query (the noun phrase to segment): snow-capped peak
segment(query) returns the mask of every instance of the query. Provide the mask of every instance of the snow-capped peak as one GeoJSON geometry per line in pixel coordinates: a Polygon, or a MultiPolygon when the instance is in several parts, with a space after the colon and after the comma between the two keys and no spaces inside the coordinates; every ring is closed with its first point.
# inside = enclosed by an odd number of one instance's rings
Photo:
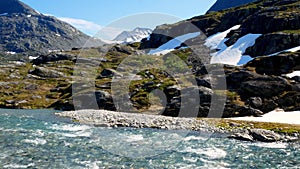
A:
{"type": "Polygon", "coordinates": [[[116,37],[113,41],[117,41],[126,43],[137,42],[141,41],[143,39],[148,37],[152,32],[152,30],[148,28],[140,28],[138,27],[133,30],[131,31],[124,31],[116,37]]]}

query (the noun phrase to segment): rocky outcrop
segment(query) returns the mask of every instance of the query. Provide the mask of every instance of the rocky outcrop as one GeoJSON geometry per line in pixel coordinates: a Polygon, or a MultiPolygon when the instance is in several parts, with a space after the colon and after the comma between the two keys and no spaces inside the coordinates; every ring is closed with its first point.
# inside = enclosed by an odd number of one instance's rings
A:
{"type": "MultiPolygon", "coordinates": [[[[289,49],[300,46],[300,32],[299,30],[299,34],[287,33],[276,33],[266,34],[261,36],[256,40],[255,45],[254,45],[246,49],[245,55],[249,55],[253,57],[260,56],[268,55],[288,49],[289,49]]],[[[299,18],[300,20],[300,15],[299,18]]]]}
{"type": "Polygon", "coordinates": [[[300,69],[299,62],[300,64],[300,50],[299,52],[289,53],[282,53],[275,56],[271,56],[271,57],[268,56],[256,58],[245,65],[244,66],[244,67],[249,68],[251,67],[255,69],[256,72],[260,74],[273,75],[279,76],[283,74],[287,74],[300,69]]]}
{"type": "Polygon", "coordinates": [[[65,75],[61,72],[54,70],[49,69],[44,67],[35,67],[35,69],[31,71],[29,71],[29,74],[35,75],[43,78],[56,78],[65,77],[65,75]]]}
{"type": "Polygon", "coordinates": [[[299,32],[300,26],[300,15],[299,2],[296,0],[285,0],[284,2],[272,0],[270,1],[254,1],[253,3],[217,12],[211,12],[203,16],[200,16],[179,22],[175,24],[158,26],[151,35],[149,40],[143,39],[141,46],[142,49],[152,48],[156,48],[161,45],[178,36],[193,32],[202,31],[206,36],[210,36],[219,32],[223,32],[237,25],[241,25],[239,29],[231,31],[227,36],[228,40],[224,43],[228,46],[232,46],[239,39],[245,35],[250,34],[263,34],[256,41],[253,47],[248,48],[245,54],[250,55],[253,57],[271,54],[294,47],[299,46],[300,40],[299,32]]]}
{"type": "Polygon", "coordinates": [[[75,61],[77,57],[76,55],[66,54],[54,53],[52,53],[48,55],[41,55],[37,58],[33,60],[32,59],[32,63],[35,65],[39,65],[44,64],[51,62],[55,62],[65,60],[75,61]]]}
{"type": "Polygon", "coordinates": [[[286,141],[284,137],[272,131],[263,129],[250,129],[250,130],[243,132],[239,133],[235,133],[227,137],[230,138],[231,138],[244,141],[249,141],[253,142],[254,141],[269,142],[286,141]]]}
{"type": "Polygon", "coordinates": [[[218,11],[226,9],[235,7],[243,5],[254,1],[256,0],[240,0],[236,1],[228,0],[217,0],[217,2],[207,11],[209,12],[218,11]]]}
{"type": "Polygon", "coordinates": [[[254,97],[256,96],[266,98],[270,98],[274,96],[277,96],[283,93],[283,92],[291,90],[291,85],[286,79],[279,77],[265,76],[261,76],[259,77],[250,79],[241,83],[240,89],[239,93],[240,93],[242,97],[254,97]]]}

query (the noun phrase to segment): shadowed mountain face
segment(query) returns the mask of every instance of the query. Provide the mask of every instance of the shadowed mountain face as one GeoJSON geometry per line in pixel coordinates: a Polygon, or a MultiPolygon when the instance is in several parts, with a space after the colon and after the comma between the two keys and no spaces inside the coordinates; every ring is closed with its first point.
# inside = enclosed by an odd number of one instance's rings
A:
{"type": "Polygon", "coordinates": [[[217,2],[207,11],[209,12],[214,11],[218,11],[234,7],[238,6],[252,2],[257,1],[255,0],[217,0],[217,2]]]}
{"type": "Polygon", "coordinates": [[[1,0],[0,3],[0,14],[7,13],[15,13],[32,14],[38,14],[38,13],[27,5],[17,0],[1,0]]]}
{"type": "MultiPolygon", "coordinates": [[[[0,52],[5,52],[28,53],[32,54],[39,53],[47,53],[52,50],[68,50],[75,47],[82,47],[90,37],[79,31],[77,29],[70,25],[57,19],[54,17],[42,15],[23,3],[17,0],[0,0],[0,24],[0,52]]],[[[95,40],[94,46],[102,44],[101,42],[95,40]]]]}

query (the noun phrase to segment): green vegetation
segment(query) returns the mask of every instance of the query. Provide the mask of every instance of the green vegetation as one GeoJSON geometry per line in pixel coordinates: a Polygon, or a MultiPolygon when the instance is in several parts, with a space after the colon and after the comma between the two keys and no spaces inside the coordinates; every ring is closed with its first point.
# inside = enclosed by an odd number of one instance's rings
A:
{"type": "Polygon", "coordinates": [[[237,129],[248,129],[259,128],[273,131],[278,133],[287,134],[300,133],[300,125],[285,124],[279,123],[260,122],[246,121],[241,121],[226,119],[205,119],[201,118],[200,120],[203,120],[207,122],[212,125],[216,126],[216,127],[225,129],[231,131],[237,129]]]}

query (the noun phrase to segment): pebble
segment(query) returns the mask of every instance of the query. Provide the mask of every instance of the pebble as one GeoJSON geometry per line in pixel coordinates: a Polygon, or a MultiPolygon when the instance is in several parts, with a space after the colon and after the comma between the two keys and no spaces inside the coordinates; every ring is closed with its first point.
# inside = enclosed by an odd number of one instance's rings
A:
{"type": "Polygon", "coordinates": [[[217,129],[213,127],[206,124],[200,120],[188,118],[174,117],[170,117],[158,115],[149,115],[132,113],[116,112],[104,110],[81,110],[77,111],[69,111],[56,113],[57,115],[65,117],[69,117],[84,124],[91,124],[98,127],[111,127],[109,126],[118,127],[122,127],[145,128],[153,128],[166,129],[164,130],[171,129],[176,129],[197,130],[201,130],[205,128],[209,128],[213,131],[217,129]]]}

